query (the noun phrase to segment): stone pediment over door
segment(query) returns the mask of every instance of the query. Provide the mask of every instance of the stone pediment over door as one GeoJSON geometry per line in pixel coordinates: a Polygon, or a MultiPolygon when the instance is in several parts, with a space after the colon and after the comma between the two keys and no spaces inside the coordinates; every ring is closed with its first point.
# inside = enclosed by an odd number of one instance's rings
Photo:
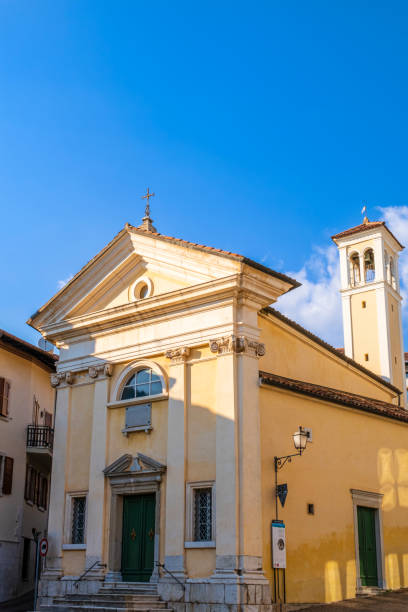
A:
{"type": "Polygon", "coordinates": [[[104,473],[111,481],[112,485],[116,486],[120,483],[129,483],[127,484],[156,481],[161,482],[162,474],[167,470],[165,465],[141,453],[137,453],[134,457],[130,454],[125,454],[120,457],[111,464],[105,468],[104,473]]]}

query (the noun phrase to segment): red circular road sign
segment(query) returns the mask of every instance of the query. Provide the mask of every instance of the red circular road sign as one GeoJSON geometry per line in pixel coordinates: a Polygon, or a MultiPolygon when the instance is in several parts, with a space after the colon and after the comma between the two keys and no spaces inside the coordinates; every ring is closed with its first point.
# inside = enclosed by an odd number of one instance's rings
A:
{"type": "Polygon", "coordinates": [[[44,557],[47,555],[48,549],[48,542],[46,538],[42,538],[39,545],[40,549],[40,554],[43,558],[44,557]]]}

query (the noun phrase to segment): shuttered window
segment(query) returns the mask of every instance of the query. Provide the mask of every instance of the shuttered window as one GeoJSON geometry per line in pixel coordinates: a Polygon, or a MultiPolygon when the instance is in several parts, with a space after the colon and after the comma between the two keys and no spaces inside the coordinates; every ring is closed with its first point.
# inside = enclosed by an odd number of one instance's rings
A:
{"type": "Polygon", "coordinates": [[[14,459],[6,456],[7,457],[3,457],[3,475],[2,490],[2,494],[7,495],[11,494],[12,492],[13,471],[14,459]]]}
{"type": "Polygon", "coordinates": [[[25,490],[24,494],[25,500],[37,505],[39,508],[46,509],[48,501],[48,481],[47,477],[40,473],[34,468],[31,466],[27,465],[26,470],[26,475],[25,490]]]}
{"type": "Polygon", "coordinates": [[[0,416],[7,416],[9,412],[8,408],[9,402],[10,387],[10,383],[4,378],[0,377],[0,416]]]}

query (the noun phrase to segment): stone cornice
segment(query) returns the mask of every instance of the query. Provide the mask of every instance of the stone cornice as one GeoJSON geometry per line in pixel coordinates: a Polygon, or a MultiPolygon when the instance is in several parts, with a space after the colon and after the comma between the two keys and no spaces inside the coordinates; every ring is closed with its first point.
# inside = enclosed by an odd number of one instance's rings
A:
{"type": "Polygon", "coordinates": [[[215,353],[219,355],[230,353],[249,355],[255,357],[260,357],[266,354],[265,345],[245,336],[239,336],[232,335],[210,340],[209,344],[211,352],[215,353]]]}
{"type": "MultiPolygon", "coordinates": [[[[83,370],[79,370],[74,372],[70,370],[62,372],[54,373],[50,376],[51,386],[55,388],[61,386],[73,385],[77,382],[84,384],[87,380],[84,381],[83,370]]],[[[113,372],[113,365],[108,363],[87,367],[87,374],[90,382],[98,378],[104,378],[111,377],[113,372]]]]}

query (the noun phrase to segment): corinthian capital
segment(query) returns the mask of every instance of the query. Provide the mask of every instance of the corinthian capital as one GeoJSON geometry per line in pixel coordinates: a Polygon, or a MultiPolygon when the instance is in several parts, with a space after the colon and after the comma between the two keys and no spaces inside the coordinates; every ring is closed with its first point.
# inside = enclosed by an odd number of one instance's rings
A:
{"type": "Polygon", "coordinates": [[[211,352],[219,354],[233,353],[250,355],[256,357],[260,357],[265,355],[265,345],[244,336],[238,336],[230,335],[232,336],[227,336],[216,339],[212,339],[209,344],[211,352]]]}
{"type": "Polygon", "coordinates": [[[55,388],[64,382],[69,385],[72,385],[74,381],[74,375],[72,372],[68,371],[67,372],[57,373],[53,373],[50,378],[51,386],[55,388]]]}
{"type": "Polygon", "coordinates": [[[90,366],[88,370],[89,377],[94,379],[98,377],[99,376],[103,376],[108,377],[112,376],[113,369],[111,364],[107,363],[96,366],[90,366]]]}
{"type": "Polygon", "coordinates": [[[172,363],[183,363],[188,357],[190,353],[190,348],[188,347],[178,347],[180,348],[171,349],[166,351],[165,356],[170,359],[171,359],[172,363]]]}

